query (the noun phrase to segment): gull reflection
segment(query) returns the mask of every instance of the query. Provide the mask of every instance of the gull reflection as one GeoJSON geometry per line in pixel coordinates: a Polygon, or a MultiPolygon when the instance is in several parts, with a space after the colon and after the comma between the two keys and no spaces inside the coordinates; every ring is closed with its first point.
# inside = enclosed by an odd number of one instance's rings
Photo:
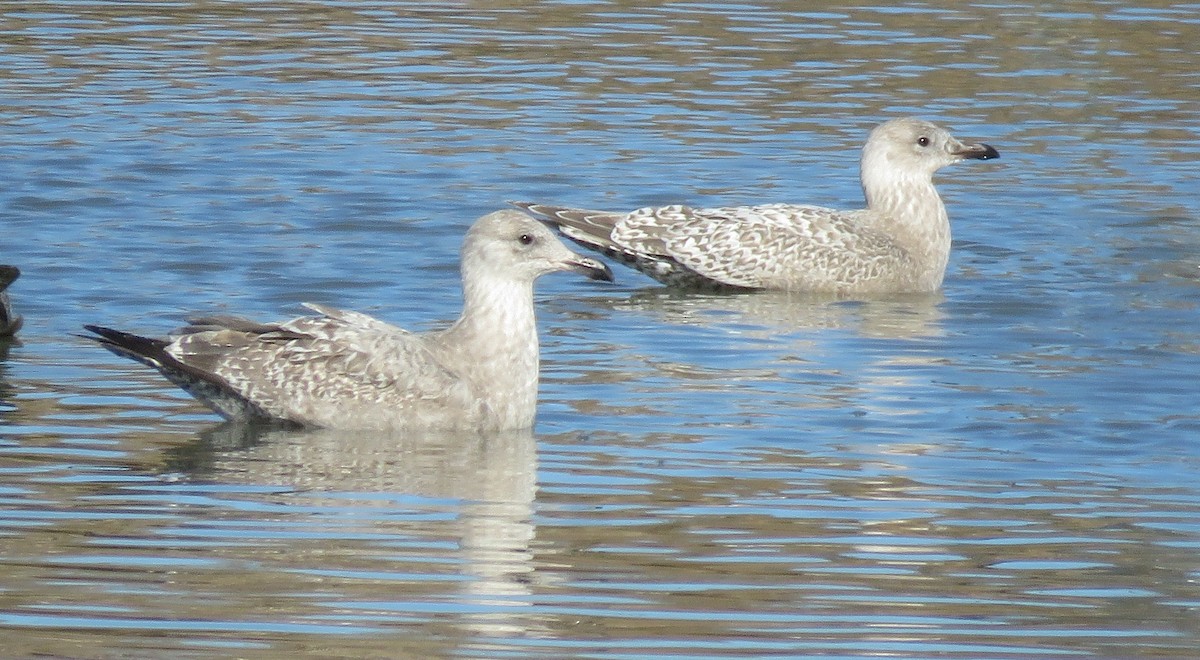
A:
{"type": "MultiPolygon", "coordinates": [[[[606,361],[603,376],[608,382],[664,378],[673,383],[671,397],[642,396],[637,405],[656,405],[659,411],[671,410],[682,393],[708,397],[718,390],[726,393],[712,405],[738,402],[740,413],[778,419],[781,410],[824,408],[902,415],[913,413],[946,357],[941,348],[947,329],[942,293],[848,300],[829,296],[800,295],[781,292],[725,293],[678,292],[660,288],[638,291],[626,298],[606,297],[596,302],[609,310],[612,321],[601,324],[656,329],[651,333],[628,333],[604,350],[620,353],[619,359],[606,361]],[[637,336],[637,343],[624,344],[628,336],[637,336]]],[[[595,373],[582,356],[571,354],[564,359],[574,359],[584,373],[595,373]]]]}
{"type": "Polygon", "coordinates": [[[831,329],[848,329],[865,338],[916,339],[941,335],[944,313],[939,307],[944,298],[941,293],[896,295],[883,298],[845,299],[824,295],[807,295],[782,292],[714,293],[675,292],[664,288],[640,290],[628,298],[608,298],[608,306],[615,311],[631,311],[650,315],[662,322],[679,325],[736,324],[740,326],[757,326],[759,330],[749,329],[752,335],[769,335],[800,330],[831,329]]]}
{"type": "MultiPolygon", "coordinates": [[[[474,638],[505,637],[530,634],[525,618],[531,605],[532,541],[536,530],[532,518],[536,483],[536,442],[530,430],[482,434],[428,432],[416,434],[258,428],[240,424],[224,424],[205,433],[200,451],[195,446],[173,452],[171,469],[205,473],[219,480],[283,486],[306,495],[305,505],[323,505],[325,492],[335,512],[352,502],[356,516],[364,508],[377,507],[381,510],[365,512],[371,534],[388,533],[383,556],[394,568],[396,554],[388,548],[434,537],[457,541],[457,549],[446,550],[448,562],[461,570],[462,625],[474,638]],[[412,496],[427,499],[434,515],[412,516],[412,496]],[[389,506],[403,511],[386,511],[389,506]]],[[[381,556],[375,547],[355,559],[360,562],[381,556]]],[[[323,556],[320,569],[339,569],[323,556]]]]}

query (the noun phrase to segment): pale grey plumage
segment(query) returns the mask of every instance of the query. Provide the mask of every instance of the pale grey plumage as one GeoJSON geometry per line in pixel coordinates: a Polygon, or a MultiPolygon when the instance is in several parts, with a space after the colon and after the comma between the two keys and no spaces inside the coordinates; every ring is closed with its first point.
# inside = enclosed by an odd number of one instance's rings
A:
{"type": "Polygon", "coordinates": [[[557,228],[565,237],[614,258],[670,286],[769,289],[816,293],[871,294],[932,291],[940,288],[950,252],[950,227],[946,210],[934,186],[932,175],[944,166],[967,159],[985,160],[999,157],[997,150],[986,144],[964,144],[939,126],[916,118],[899,118],[877,126],[871,133],[863,149],[860,177],[868,208],[846,211],[806,205],[772,204],[745,207],[693,208],[678,205],[642,208],[629,213],[594,211],[514,201],[515,205],[557,228]]]}
{"type": "Polygon", "coordinates": [[[570,252],[545,226],[516,211],[499,211],[480,218],[468,232],[462,247],[463,313],[456,323],[442,331],[417,335],[364,314],[316,305],[306,305],[319,314],[267,325],[236,317],[199,317],[166,340],[150,339],[98,326],[84,326],[100,337],[90,337],[111,351],[147,364],[227,418],[283,421],[308,426],[343,428],[496,430],[527,428],[533,424],[538,383],[539,351],[533,304],[533,281],[543,274],[558,270],[576,270],[594,278],[611,280],[611,272],[600,262],[570,252]]]}
{"type": "Polygon", "coordinates": [[[20,271],[17,267],[9,265],[0,265],[0,337],[11,337],[20,329],[23,323],[23,318],[13,313],[7,291],[8,286],[20,276],[20,271]]]}

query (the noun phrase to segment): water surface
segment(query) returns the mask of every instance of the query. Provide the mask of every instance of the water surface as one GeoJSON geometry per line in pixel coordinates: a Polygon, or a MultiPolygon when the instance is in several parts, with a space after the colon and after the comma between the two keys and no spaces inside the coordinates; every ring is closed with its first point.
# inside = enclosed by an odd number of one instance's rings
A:
{"type": "Polygon", "coordinates": [[[19,657],[910,657],[915,658],[1194,657],[1200,645],[1200,449],[1197,178],[1200,15],[1193,3],[1149,2],[828,4],[659,2],[420,3],[180,2],[11,3],[0,10],[0,259],[25,271],[11,293],[27,324],[17,343],[0,344],[0,616],[8,654],[19,657]],[[615,287],[549,276],[538,287],[544,358],[539,424],[532,432],[482,437],[233,430],[150,371],[73,337],[84,322],[161,334],[195,311],[286,318],[305,300],[365,311],[415,330],[440,326],[457,313],[457,244],[471,220],[516,198],[615,209],[658,203],[726,204],[784,201],[858,205],[857,149],[875,123],[911,113],[1000,149],[1001,161],[958,165],[938,176],[957,239],[942,293],[866,302],[670,292],[625,269],[615,287]]]}

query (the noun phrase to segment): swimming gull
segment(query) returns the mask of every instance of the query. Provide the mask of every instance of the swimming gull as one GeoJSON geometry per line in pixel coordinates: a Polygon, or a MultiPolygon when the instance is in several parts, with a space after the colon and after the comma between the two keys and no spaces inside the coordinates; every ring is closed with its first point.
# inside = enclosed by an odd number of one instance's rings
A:
{"type": "Polygon", "coordinates": [[[7,287],[21,275],[17,267],[9,265],[0,265],[0,337],[13,336],[22,327],[23,317],[13,314],[7,292],[7,287]]]}
{"type": "Polygon", "coordinates": [[[468,231],[460,251],[464,304],[461,317],[446,330],[417,335],[364,314],[312,304],[305,305],[319,314],[279,323],[259,323],[234,316],[195,318],[164,341],[97,326],[84,326],[97,337],[87,336],[112,352],[147,364],[228,419],[280,421],[314,427],[396,430],[438,429],[483,431],[528,428],[534,421],[538,384],[539,354],[532,285],[539,276],[555,271],[574,270],[592,278],[611,281],[612,273],[602,262],[573,253],[546,227],[516,210],[504,210],[481,217],[468,231]]]}
{"type": "Polygon", "coordinates": [[[966,159],[986,160],[1000,157],[998,151],[985,143],[965,144],[939,126],[917,118],[897,118],[873,129],[862,151],[860,177],[867,204],[865,209],[846,211],[807,205],[777,204],[719,208],[694,208],[678,205],[642,208],[629,213],[595,211],[524,202],[512,203],[557,228],[568,239],[616,259],[669,286],[784,290],[815,293],[876,294],[935,291],[941,286],[951,247],[950,224],[944,205],[932,182],[935,171],[966,159]]]}

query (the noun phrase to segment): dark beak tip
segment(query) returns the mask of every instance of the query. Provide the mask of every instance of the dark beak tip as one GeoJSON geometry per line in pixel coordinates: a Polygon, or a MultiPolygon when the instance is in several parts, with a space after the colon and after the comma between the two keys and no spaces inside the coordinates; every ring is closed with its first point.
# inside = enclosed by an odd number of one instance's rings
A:
{"type": "Polygon", "coordinates": [[[614,282],[614,275],[610,267],[603,262],[595,259],[587,258],[581,258],[572,264],[573,270],[583,275],[592,280],[610,282],[614,282]]]}
{"type": "Polygon", "coordinates": [[[601,264],[599,268],[591,268],[586,274],[591,280],[602,281],[611,283],[615,281],[614,275],[611,269],[607,265],[601,264]]]}
{"type": "Polygon", "coordinates": [[[984,143],[980,143],[967,150],[965,154],[968,158],[986,161],[1000,158],[1000,153],[992,146],[984,143]]]}

